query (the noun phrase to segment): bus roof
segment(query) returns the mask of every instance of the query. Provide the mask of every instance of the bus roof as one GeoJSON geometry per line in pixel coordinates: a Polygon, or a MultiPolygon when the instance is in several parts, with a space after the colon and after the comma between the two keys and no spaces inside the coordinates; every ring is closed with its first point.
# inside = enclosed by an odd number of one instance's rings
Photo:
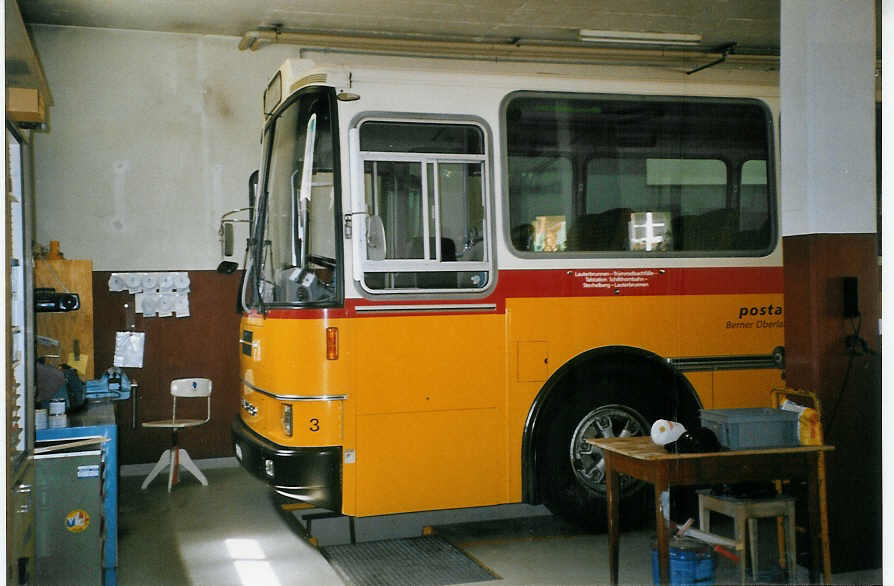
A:
{"type": "MultiPolygon", "coordinates": [[[[770,98],[778,96],[778,69],[755,69],[738,66],[720,65],[692,75],[686,74],[693,63],[682,66],[657,65],[605,64],[601,65],[480,61],[459,59],[433,59],[375,55],[345,55],[343,64],[323,64],[309,58],[294,57],[285,60],[271,82],[280,81],[279,95],[283,99],[303,87],[315,85],[332,87],[340,94],[351,93],[352,84],[375,81],[379,82],[415,85],[426,80],[461,86],[502,85],[516,89],[546,89],[563,80],[570,82],[569,89],[593,85],[600,80],[652,81],[671,86],[702,87],[693,94],[712,94],[723,86],[752,87],[744,92],[750,94],[760,87],[755,94],[770,98]],[[714,90],[709,89],[713,84],[719,86],[714,90]]],[[[332,55],[320,54],[322,58],[332,59],[332,55]]]]}

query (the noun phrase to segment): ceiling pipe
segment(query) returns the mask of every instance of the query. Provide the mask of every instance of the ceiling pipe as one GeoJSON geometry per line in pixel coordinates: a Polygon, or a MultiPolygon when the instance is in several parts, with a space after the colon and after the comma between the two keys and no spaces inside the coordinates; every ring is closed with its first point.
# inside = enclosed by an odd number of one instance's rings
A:
{"type": "MultiPolygon", "coordinates": [[[[722,59],[725,55],[709,51],[645,49],[562,44],[546,42],[523,41],[516,39],[499,42],[476,41],[436,40],[291,32],[261,29],[245,32],[239,44],[240,50],[257,50],[268,44],[292,44],[308,49],[428,57],[480,59],[514,61],[600,64],[671,65],[692,67],[693,62],[722,59]]],[[[727,64],[739,67],[767,69],[778,69],[779,57],[772,55],[742,55],[730,54],[725,56],[727,64]]]]}
{"type": "Polygon", "coordinates": [[[255,51],[265,44],[277,43],[277,32],[273,30],[255,30],[244,33],[239,45],[239,50],[250,50],[255,51]]]}

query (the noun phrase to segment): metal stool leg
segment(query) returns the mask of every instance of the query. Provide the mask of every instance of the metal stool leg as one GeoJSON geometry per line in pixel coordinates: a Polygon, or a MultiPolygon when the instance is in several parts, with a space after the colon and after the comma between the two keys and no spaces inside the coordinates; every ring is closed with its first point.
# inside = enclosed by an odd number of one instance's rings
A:
{"type": "Polygon", "coordinates": [[[797,579],[796,575],[797,571],[796,550],[795,512],[794,501],[787,506],[787,513],[785,517],[786,534],[785,538],[786,544],[786,552],[789,580],[789,584],[795,584],[797,579]]]}
{"type": "Polygon", "coordinates": [[[701,494],[698,495],[699,501],[699,526],[700,530],[706,532],[710,532],[710,510],[706,509],[705,504],[705,495],[701,494]]]}
{"type": "Polygon", "coordinates": [[[168,492],[170,493],[173,485],[177,484],[179,481],[178,475],[179,463],[179,450],[175,446],[169,450],[171,454],[171,462],[169,470],[168,487],[168,492]]]}
{"type": "Polygon", "coordinates": [[[735,515],[734,520],[735,525],[734,538],[737,543],[737,550],[741,553],[740,568],[740,584],[746,584],[746,562],[745,558],[746,552],[746,518],[743,510],[738,510],[735,515]]]}
{"type": "Polygon", "coordinates": [[[179,451],[179,457],[181,465],[198,479],[202,485],[207,486],[208,484],[207,479],[190,457],[187,451],[181,448],[179,451]]]}
{"type": "Polygon", "coordinates": [[[171,458],[171,454],[170,450],[165,450],[150,473],[143,482],[141,486],[141,490],[145,490],[151,482],[165,467],[170,465],[171,458]]]}
{"type": "Polygon", "coordinates": [[[759,556],[758,552],[759,542],[758,526],[759,518],[748,518],[748,540],[750,548],[751,562],[752,575],[755,582],[758,582],[758,570],[759,556]]]}

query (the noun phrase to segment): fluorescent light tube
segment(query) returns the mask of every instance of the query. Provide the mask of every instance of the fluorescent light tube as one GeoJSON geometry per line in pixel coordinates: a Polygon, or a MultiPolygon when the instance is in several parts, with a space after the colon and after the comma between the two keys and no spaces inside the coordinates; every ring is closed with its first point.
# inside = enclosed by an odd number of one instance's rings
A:
{"type": "Polygon", "coordinates": [[[579,40],[589,42],[624,44],[682,45],[690,46],[700,44],[702,40],[702,35],[690,33],[668,33],[625,31],[606,31],[587,29],[579,29],[579,40]]]}

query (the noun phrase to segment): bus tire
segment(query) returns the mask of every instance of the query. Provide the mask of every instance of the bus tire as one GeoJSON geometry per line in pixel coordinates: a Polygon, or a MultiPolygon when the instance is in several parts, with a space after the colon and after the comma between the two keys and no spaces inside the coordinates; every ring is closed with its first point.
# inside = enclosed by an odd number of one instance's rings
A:
{"type": "MultiPolygon", "coordinates": [[[[641,372],[617,370],[613,372],[596,372],[590,381],[594,384],[587,390],[579,390],[554,403],[545,422],[546,428],[538,454],[539,483],[543,500],[552,512],[577,525],[596,531],[604,531],[607,524],[604,467],[601,451],[583,440],[593,437],[619,437],[648,435],[655,418],[673,418],[673,408],[654,379],[641,372]]],[[[645,483],[622,475],[620,479],[621,497],[621,526],[627,528],[640,527],[654,509],[649,488],[645,483]]]]}

